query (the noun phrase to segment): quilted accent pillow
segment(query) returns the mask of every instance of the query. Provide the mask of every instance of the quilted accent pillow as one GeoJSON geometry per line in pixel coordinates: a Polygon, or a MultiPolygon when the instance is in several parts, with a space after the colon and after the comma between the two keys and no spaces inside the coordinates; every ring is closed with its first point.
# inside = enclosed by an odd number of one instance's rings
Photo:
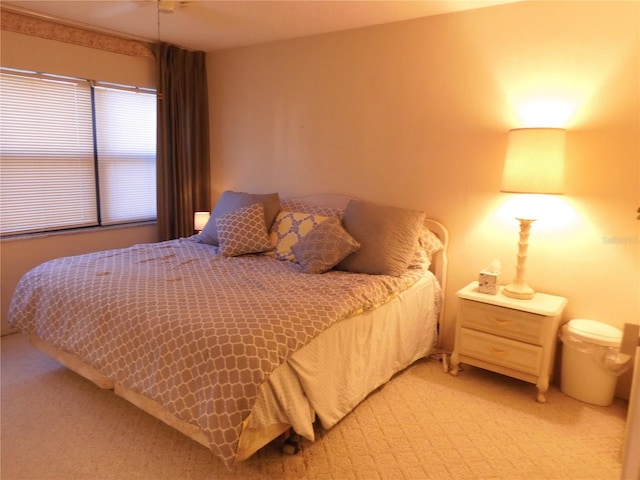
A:
{"type": "Polygon", "coordinates": [[[431,264],[431,257],[427,254],[423,248],[418,245],[415,250],[411,259],[409,263],[408,268],[413,269],[423,269],[425,270],[429,268],[431,264]]]}
{"type": "Polygon", "coordinates": [[[292,251],[292,246],[305,236],[315,227],[330,218],[327,216],[298,212],[282,211],[277,215],[269,234],[270,242],[276,248],[267,254],[282,260],[296,261],[295,255],[292,251]]]}
{"type": "Polygon", "coordinates": [[[216,219],[222,215],[233,212],[241,208],[257,203],[261,203],[264,208],[264,222],[268,231],[280,209],[280,202],[278,193],[262,194],[254,194],[242,192],[228,191],[224,191],[216,204],[211,214],[210,220],[208,222],[200,233],[198,238],[201,243],[205,243],[218,246],[219,240],[217,229],[216,219]]]}
{"type": "Polygon", "coordinates": [[[418,238],[422,229],[425,213],[401,208],[379,205],[369,202],[358,200],[351,200],[347,206],[343,219],[343,226],[352,237],[361,244],[361,248],[347,257],[337,265],[336,269],[359,273],[380,274],[399,276],[405,272],[409,265],[418,243],[418,238]]]}
{"type": "Polygon", "coordinates": [[[410,262],[409,268],[429,268],[433,255],[445,247],[444,246],[440,239],[430,230],[427,227],[423,226],[419,236],[418,243],[411,261],[410,262]]]}
{"type": "Polygon", "coordinates": [[[263,252],[270,249],[271,245],[265,224],[264,217],[264,207],[260,202],[255,204],[245,207],[233,212],[222,215],[215,220],[216,225],[219,237],[219,252],[224,256],[236,256],[246,254],[263,252]]]}
{"type": "Polygon", "coordinates": [[[435,253],[445,248],[442,242],[432,231],[423,226],[421,234],[419,238],[419,244],[430,257],[435,253]]]}
{"type": "Polygon", "coordinates": [[[318,225],[292,247],[293,252],[298,263],[301,267],[302,272],[306,273],[317,274],[323,273],[332,268],[347,256],[357,250],[361,245],[343,228],[339,219],[335,217],[318,225]]]}

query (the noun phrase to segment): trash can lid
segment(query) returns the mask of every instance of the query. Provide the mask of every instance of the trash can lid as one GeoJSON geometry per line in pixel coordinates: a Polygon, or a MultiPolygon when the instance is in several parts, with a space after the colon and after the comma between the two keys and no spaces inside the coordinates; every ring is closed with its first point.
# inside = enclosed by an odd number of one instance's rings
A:
{"type": "Polygon", "coordinates": [[[567,327],[569,332],[585,341],[589,341],[595,344],[613,347],[620,347],[622,339],[622,331],[610,325],[597,321],[585,319],[573,319],[568,322],[567,327]]]}

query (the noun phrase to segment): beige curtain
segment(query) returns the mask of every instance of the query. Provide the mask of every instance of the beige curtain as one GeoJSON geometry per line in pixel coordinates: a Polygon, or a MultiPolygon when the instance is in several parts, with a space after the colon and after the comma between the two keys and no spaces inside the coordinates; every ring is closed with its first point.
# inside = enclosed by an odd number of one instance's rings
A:
{"type": "Polygon", "coordinates": [[[160,43],[157,50],[158,86],[157,175],[157,217],[159,241],[188,236],[194,233],[193,224],[193,215],[195,211],[210,209],[210,177],[208,99],[205,53],[184,50],[169,44],[160,43]]]}

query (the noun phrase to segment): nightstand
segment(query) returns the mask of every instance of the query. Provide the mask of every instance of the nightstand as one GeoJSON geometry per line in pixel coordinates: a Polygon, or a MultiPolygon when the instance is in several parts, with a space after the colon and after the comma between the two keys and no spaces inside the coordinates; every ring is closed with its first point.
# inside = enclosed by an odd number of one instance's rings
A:
{"type": "Polygon", "coordinates": [[[496,372],[536,384],[538,390],[537,401],[542,403],[546,401],[544,394],[548,389],[553,368],[558,329],[561,321],[562,313],[567,303],[567,298],[540,293],[536,293],[534,298],[529,300],[514,299],[503,295],[501,291],[496,295],[478,293],[478,282],[473,282],[456,293],[459,298],[457,314],[455,347],[451,357],[451,375],[458,376],[460,362],[496,372]]]}

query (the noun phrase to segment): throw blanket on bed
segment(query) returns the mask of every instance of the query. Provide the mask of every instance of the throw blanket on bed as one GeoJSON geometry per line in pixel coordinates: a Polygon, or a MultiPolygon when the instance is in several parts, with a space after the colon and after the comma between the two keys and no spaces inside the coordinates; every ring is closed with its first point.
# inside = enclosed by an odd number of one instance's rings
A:
{"type": "Polygon", "coordinates": [[[384,303],[416,281],[425,272],[411,269],[402,277],[378,276],[340,272],[311,275],[301,273],[298,264],[262,256],[228,258],[218,255],[216,248],[187,239],[182,239],[53,260],[38,266],[23,277],[16,289],[9,312],[9,323],[25,332],[33,333],[61,349],[76,355],[115,382],[155,400],[180,419],[200,427],[209,440],[211,450],[228,465],[233,463],[243,420],[250,412],[257,395],[259,385],[289,356],[335,322],[384,303]]]}

